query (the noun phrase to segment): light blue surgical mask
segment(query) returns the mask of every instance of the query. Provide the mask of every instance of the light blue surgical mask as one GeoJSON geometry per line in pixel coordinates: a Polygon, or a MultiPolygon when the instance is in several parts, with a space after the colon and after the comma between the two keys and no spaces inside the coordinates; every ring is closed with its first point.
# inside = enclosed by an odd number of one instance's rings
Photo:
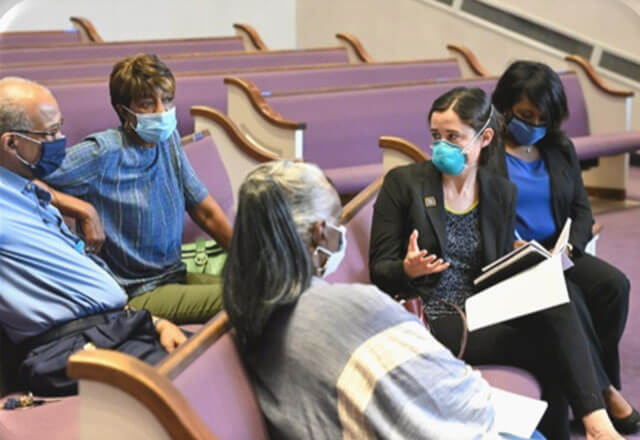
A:
{"type": "Polygon", "coordinates": [[[156,113],[136,113],[125,106],[122,107],[136,116],[137,125],[134,129],[140,138],[146,142],[156,144],[166,140],[177,127],[176,111],[174,107],[164,112],[156,113]]]}
{"type": "Polygon", "coordinates": [[[514,116],[513,116],[507,127],[514,139],[521,145],[533,145],[545,136],[547,132],[546,126],[537,126],[531,125],[514,116]]]}
{"type": "Polygon", "coordinates": [[[445,140],[439,140],[432,144],[432,162],[442,173],[453,176],[459,175],[464,170],[467,160],[466,151],[470,145],[472,145],[488,126],[491,120],[493,113],[493,107],[492,105],[489,117],[483,126],[463,148],[445,140]]]}

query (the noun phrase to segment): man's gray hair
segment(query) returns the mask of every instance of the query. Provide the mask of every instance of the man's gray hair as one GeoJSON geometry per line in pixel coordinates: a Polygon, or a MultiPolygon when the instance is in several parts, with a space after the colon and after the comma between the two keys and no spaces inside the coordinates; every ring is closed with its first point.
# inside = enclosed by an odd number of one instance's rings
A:
{"type": "Polygon", "coordinates": [[[265,163],[259,166],[248,175],[246,180],[274,180],[284,192],[298,233],[305,245],[310,247],[312,227],[315,222],[321,220],[332,220],[334,224],[338,224],[338,219],[340,203],[335,190],[326,178],[323,172],[314,164],[284,160],[265,163]]]}
{"type": "Polygon", "coordinates": [[[15,130],[32,130],[33,124],[26,110],[16,99],[11,96],[10,90],[10,86],[15,84],[34,85],[40,85],[32,81],[16,77],[6,77],[0,80],[0,135],[15,130]]]}

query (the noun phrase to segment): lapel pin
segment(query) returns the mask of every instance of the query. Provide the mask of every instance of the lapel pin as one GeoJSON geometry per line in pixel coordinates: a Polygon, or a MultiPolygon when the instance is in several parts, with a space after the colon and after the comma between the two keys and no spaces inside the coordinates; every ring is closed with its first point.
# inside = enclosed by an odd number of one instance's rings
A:
{"type": "Polygon", "coordinates": [[[424,198],[424,201],[425,207],[430,208],[435,207],[437,203],[435,197],[431,196],[428,196],[424,198]]]}

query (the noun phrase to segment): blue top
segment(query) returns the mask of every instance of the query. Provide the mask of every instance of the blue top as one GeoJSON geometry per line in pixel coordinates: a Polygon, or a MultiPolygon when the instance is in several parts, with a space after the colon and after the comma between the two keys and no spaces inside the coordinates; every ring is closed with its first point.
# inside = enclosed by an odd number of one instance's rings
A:
{"type": "Polygon", "coordinates": [[[556,233],[556,227],[552,211],[550,177],[543,159],[529,162],[506,153],[506,162],[510,180],[517,186],[518,192],[516,211],[516,230],[522,240],[534,240],[541,242],[556,233]]]}
{"type": "Polygon", "coordinates": [[[132,144],[120,127],[91,135],[80,143],[68,149],[66,157],[60,169],[46,178],[46,182],[66,193],[85,199],[95,207],[104,226],[106,238],[100,254],[130,296],[135,296],[165,284],[184,281],[186,271],[181,259],[181,246],[185,209],[195,206],[205,198],[208,192],[196,175],[183,152],[178,132],[174,131],[168,140],[149,148],[132,144]]]}
{"type": "Polygon", "coordinates": [[[0,322],[11,340],[17,343],[27,338],[41,333],[58,324],[85,316],[122,308],[127,299],[124,291],[99,264],[104,264],[95,257],[95,261],[84,253],[83,242],[69,231],[57,209],[50,204],[50,194],[24,178],[0,166],[0,322]]]}

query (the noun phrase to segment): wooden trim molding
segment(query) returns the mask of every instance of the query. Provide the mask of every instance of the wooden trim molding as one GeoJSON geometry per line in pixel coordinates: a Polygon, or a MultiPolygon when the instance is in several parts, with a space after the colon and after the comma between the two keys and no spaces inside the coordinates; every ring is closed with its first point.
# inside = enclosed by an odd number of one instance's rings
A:
{"type": "Polygon", "coordinates": [[[156,366],[157,372],[171,380],[175,379],[182,372],[197,358],[232,328],[226,311],[221,311],[212,318],[194,335],[156,366]]]}
{"type": "Polygon", "coordinates": [[[482,66],[473,52],[465,46],[456,44],[449,44],[446,46],[448,50],[455,52],[461,55],[466,61],[468,65],[475,74],[479,76],[484,77],[492,76],[487,69],[482,66]]]}
{"type": "Polygon", "coordinates": [[[89,42],[96,43],[103,43],[104,41],[98,33],[91,21],[83,17],[70,17],[70,21],[74,24],[74,26],[78,29],[88,38],[89,42]]]}
{"type": "Polygon", "coordinates": [[[248,24],[244,23],[236,23],[232,25],[236,30],[245,34],[252,43],[257,51],[264,51],[269,50],[268,46],[264,42],[259,34],[255,28],[248,24]]]}
{"type": "Polygon", "coordinates": [[[375,61],[373,59],[357,37],[355,35],[348,33],[337,33],[336,38],[342,41],[353,49],[354,52],[363,63],[371,63],[375,61]]]}
{"type": "Polygon", "coordinates": [[[237,127],[233,121],[221,112],[213,108],[206,106],[192,106],[190,113],[193,116],[200,116],[211,120],[221,126],[239,149],[252,158],[260,162],[264,162],[281,159],[276,154],[249,141],[246,137],[237,127]]]}
{"type": "Polygon", "coordinates": [[[149,410],[168,433],[171,438],[189,440],[215,440],[216,438],[193,409],[190,404],[171,382],[169,378],[162,375],[153,367],[137,359],[125,354],[110,350],[97,349],[78,351],[69,358],[67,369],[67,373],[70,377],[81,380],[89,380],[109,385],[129,395],[149,410]]]}
{"type": "Polygon", "coordinates": [[[291,129],[305,129],[307,124],[285,119],[270,106],[263,97],[261,92],[257,85],[250,80],[236,77],[226,77],[223,82],[230,86],[234,86],[242,90],[249,100],[256,111],[269,123],[282,128],[291,129]]]}
{"type": "Polygon", "coordinates": [[[578,66],[583,70],[596,87],[605,93],[613,96],[624,97],[624,98],[633,97],[635,93],[631,90],[627,90],[617,89],[611,86],[599,75],[591,64],[584,58],[578,55],[566,55],[565,60],[578,66]]]}
{"type": "Polygon", "coordinates": [[[379,147],[385,149],[390,149],[395,150],[407,156],[415,162],[423,162],[429,160],[429,157],[418,147],[414,144],[402,138],[387,136],[379,137],[379,147]]]}
{"type": "Polygon", "coordinates": [[[347,224],[373,197],[377,195],[383,183],[384,177],[380,176],[373,182],[361,191],[346,204],[343,208],[340,220],[341,224],[347,224]]]}
{"type": "Polygon", "coordinates": [[[597,187],[585,186],[585,188],[589,196],[601,198],[605,199],[618,200],[622,201],[626,199],[626,189],[597,187]]]}
{"type": "Polygon", "coordinates": [[[201,131],[192,133],[192,134],[184,136],[181,139],[181,143],[183,146],[201,139],[204,137],[209,136],[210,134],[209,130],[203,130],[201,131]]]}

